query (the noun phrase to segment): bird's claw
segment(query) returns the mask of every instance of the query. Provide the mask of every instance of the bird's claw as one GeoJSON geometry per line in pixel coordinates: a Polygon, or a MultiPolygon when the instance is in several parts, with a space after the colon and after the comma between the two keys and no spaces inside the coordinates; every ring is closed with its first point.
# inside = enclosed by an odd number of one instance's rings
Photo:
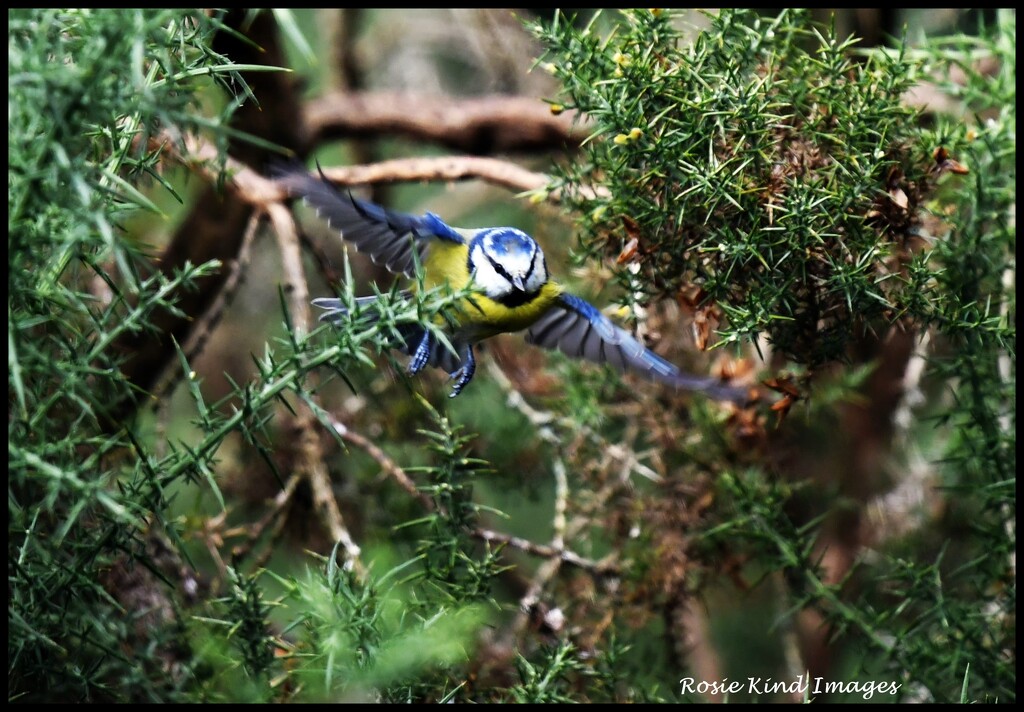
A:
{"type": "Polygon", "coordinates": [[[432,348],[432,339],[429,332],[425,332],[416,349],[408,366],[408,373],[411,375],[416,375],[425,367],[428,362],[432,348]]]}
{"type": "Polygon", "coordinates": [[[450,374],[450,379],[457,379],[452,391],[449,395],[450,399],[458,396],[466,385],[471,381],[475,373],[476,365],[472,347],[467,346],[462,359],[463,363],[461,367],[450,374]]]}

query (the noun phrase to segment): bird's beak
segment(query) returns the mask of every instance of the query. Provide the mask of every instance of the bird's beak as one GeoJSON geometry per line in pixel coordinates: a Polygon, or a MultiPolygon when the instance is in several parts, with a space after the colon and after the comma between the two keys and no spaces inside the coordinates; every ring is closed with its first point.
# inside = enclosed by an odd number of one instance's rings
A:
{"type": "Polygon", "coordinates": [[[525,292],[525,286],[523,278],[519,276],[512,277],[513,284],[518,291],[525,292]]]}

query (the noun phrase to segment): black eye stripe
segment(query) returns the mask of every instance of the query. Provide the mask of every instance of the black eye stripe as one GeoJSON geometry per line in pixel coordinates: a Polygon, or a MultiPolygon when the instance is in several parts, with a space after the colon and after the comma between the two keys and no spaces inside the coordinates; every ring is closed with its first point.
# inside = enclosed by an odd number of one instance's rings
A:
{"type": "Polygon", "coordinates": [[[509,272],[498,262],[493,259],[490,255],[485,252],[485,256],[497,273],[507,280],[512,285],[512,278],[509,272]]]}
{"type": "Polygon", "coordinates": [[[530,264],[525,274],[524,279],[524,283],[529,280],[532,274],[536,264],[537,255],[539,251],[538,249],[534,249],[532,255],[530,264]]]}

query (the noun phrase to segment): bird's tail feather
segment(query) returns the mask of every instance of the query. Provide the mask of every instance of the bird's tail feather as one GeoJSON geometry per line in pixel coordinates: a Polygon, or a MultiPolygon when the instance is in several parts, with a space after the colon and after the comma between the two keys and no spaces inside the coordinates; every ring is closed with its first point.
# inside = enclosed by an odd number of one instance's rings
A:
{"type": "MultiPolygon", "coordinates": [[[[344,300],[333,298],[318,298],[311,301],[313,305],[325,310],[319,317],[319,320],[337,324],[347,320],[349,313],[349,309],[344,300]]],[[[365,297],[356,297],[353,301],[357,310],[369,316],[375,321],[377,317],[375,310],[366,308],[372,306],[377,300],[377,296],[369,296],[365,297]]]]}
{"type": "Polygon", "coordinates": [[[651,374],[657,379],[684,390],[701,393],[710,398],[722,401],[730,401],[742,405],[751,401],[751,393],[749,388],[730,385],[714,377],[696,375],[677,370],[672,374],[651,374]]]}

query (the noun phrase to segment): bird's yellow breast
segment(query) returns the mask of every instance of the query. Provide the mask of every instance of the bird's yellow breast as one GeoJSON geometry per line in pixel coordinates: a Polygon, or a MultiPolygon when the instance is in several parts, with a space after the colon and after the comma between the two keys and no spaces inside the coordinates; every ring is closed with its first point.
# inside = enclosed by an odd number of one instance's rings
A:
{"type": "MultiPolygon", "coordinates": [[[[476,332],[476,338],[485,338],[499,333],[520,331],[529,327],[549,309],[563,290],[557,283],[547,281],[532,300],[514,307],[509,307],[488,297],[481,292],[465,299],[458,308],[460,327],[476,332]]],[[[424,283],[428,289],[447,283],[453,290],[464,289],[470,282],[468,263],[468,245],[439,241],[431,246],[424,263],[424,283]]]]}

